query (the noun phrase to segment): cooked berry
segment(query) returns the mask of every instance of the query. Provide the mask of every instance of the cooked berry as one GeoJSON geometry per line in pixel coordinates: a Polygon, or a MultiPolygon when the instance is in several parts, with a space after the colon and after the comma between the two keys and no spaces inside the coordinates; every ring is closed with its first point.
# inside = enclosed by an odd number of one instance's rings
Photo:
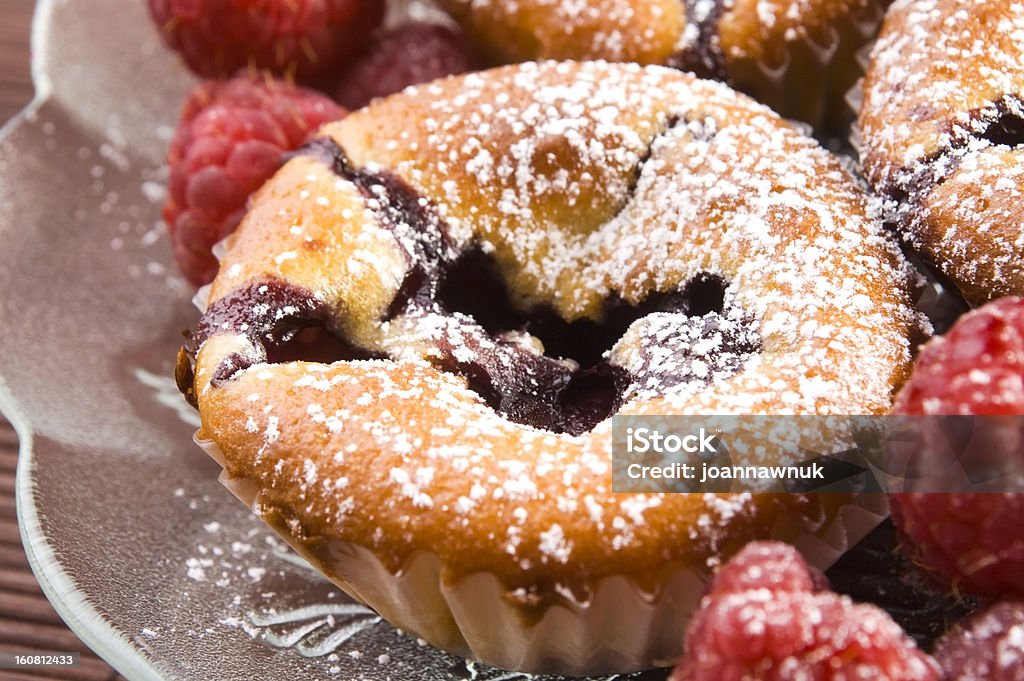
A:
{"type": "Polygon", "coordinates": [[[467,72],[476,68],[476,61],[460,37],[446,27],[424,23],[410,23],[385,33],[368,48],[342,76],[335,97],[341,104],[351,109],[362,107],[374,98],[396,93],[408,86],[455,74],[467,72]]]}
{"type": "Polygon", "coordinates": [[[1024,601],[1004,601],[974,615],[945,634],[936,644],[935,657],[944,672],[944,681],[1019,681],[1024,678],[1024,601]]]}
{"type": "Polygon", "coordinates": [[[281,82],[265,79],[236,78],[225,82],[212,81],[201,84],[192,91],[183,108],[181,119],[170,146],[168,160],[170,166],[169,195],[163,214],[170,231],[176,263],[189,281],[198,286],[212,281],[218,264],[211,253],[211,247],[234,230],[244,214],[248,196],[277,170],[285,153],[298,147],[323,123],[342,117],[346,113],[329,99],[315,92],[281,82]]]}
{"type": "MultiPolygon", "coordinates": [[[[912,561],[948,588],[990,598],[1006,595],[1024,596],[1024,495],[1009,493],[927,493],[923,491],[891,495],[893,519],[904,540],[904,547],[912,561]]],[[[962,317],[944,337],[934,339],[922,350],[911,378],[895,400],[894,413],[913,415],[971,414],[984,416],[1024,414],[1024,299],[1004,297],[962,317]]],[[[1009,446],[999,447],[1011,459],[997,462],[1001,468],[1024,468],[1024,454],[1019,446],[1020,424],[1009,422],[1009,431],[999,436],[1012,438],[1009,446]]],[[[997,435],[992,420],[980,424],[989,439],[997,435]]],[[[967,451],[960,456],[973,456],[979,452],[967,451]]],[[[922,456],[929,457],[935,454],[925,449],[922,456]]],[[[995,450],[989,446],[981,455],[995,450]]]]}
{"type": "Polygon", "coordinates": [[[305,78],[330,72],[365,45],[369,36],[382,19],[385,7],[385,0],[149,0],[150,10],[168,44],[180,53],[190,68],[198,74],[207,77],[229,76],[245,66],[305,78]]]}
{"type": "Polygon", "coordinates": [[[935,662],[918,648],[882,609],[854,603],[848,598],[828,591],[813,591],[820,581],[815,579],[795,549],[785,544],[755,543],[748,546],[721,569],[722,582],[717,577],[687,629],[685,657],[671,676],[671,681],[744,681],[750,679],[783,681],[807,679],[830,681],[861,679],[886,679],[890,681],[938,681],[939,675],[935,662]]]}

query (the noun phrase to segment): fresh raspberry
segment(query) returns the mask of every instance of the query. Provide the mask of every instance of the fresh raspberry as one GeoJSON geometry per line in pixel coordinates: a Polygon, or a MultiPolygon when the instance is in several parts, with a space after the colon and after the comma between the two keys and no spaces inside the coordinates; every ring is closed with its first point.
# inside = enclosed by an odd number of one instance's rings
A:
{"type": "Polygon", "coordinates": [[[807,565],[802,556],[789,545],[777,542],[755,542],[749,544],[721,568],[716,575],[709,594],[713,596],[749,591],[753,589],[766,589],[774,593],[789,592],[815,592],[828,589],[828,580],[819,570],[807,565]]]}
{"type": "Polygon", "coordinates": [[[913,375],[900,392],[893,407],[893,413],[911,415],[942,415],[971,414],[975,415],[1024,414],[1024,298],[1009,297],[999,299],[961,317],[945,336],[935,338],[923,348],[915,364],[913,375]]]}
{"type": "Polygon", "coordinates": [[[180,122],[170,145],[168,160],[170,166],[169,197],[162,213],[170,231],[176,263],[189,281],[198,286],[210,282],[217,271],[217,262],[211,253],[212,246],[235,230],[245,212],[247,197],[277,170],[285,153],[298,147],[322,124],[342,117],[346,113],[329,99],[315,92],[278,81],[237,78],[229,81],[208,81],[194,88],[184,105],[180,122]]]}
{"type": "Polygon", "coordinates": [[[936,582],[957,592],[966,592],[985,598],[998,598],[1004,596],[1024,597],[1024,494],[972,493],[942,494],[936,493],[904,493],[891,496],[892,517],[903,538],[903,547],[911,561],[934,578],[936,582]]]}
{"type": "Polygon", "coordinates": [[[936,644],[935,658],[943,670],[945,681],[1019,681],[1024,678],[1024,601],[1004,601],[975,614],[945,634],[936,644]]]}
{"type": "Polygon", "coordinates": [[[335,94],[336,101],[351,109],[361,108],[373,99],[398,92],[408,86],[455,74],[465,73],[477,68],[476,60],[460,37],[446,27],[425,23],[409,23],[383,34],[343,74],[335,94]]]}
{"type": "MultiPolygon", "coordinates": [[[[897,397],[893,411],[897,414],[932,416],[958,414],[1002,417],[981,422],[977,436],[983,443],[959,454],[963,459],[1000,453],[999,468],[1020,474],[1024,463],[1020,420],[1005,416],[1024,414],[1024,299],[1004,297],[962,317],[944,337],[934,339],[923,348],[911,378],[897,397]]],[[[928,490],[890,495],[894,523],[900,531],[908,557],[943,586],[989,598],[1012,595],[1024,598],[1024,495],[1011,493],[937,493],[935,484],[928,490]]],[[[939,460],[923,468],[938,468],[939,460]]],[[[933,456],[926,446],[924,456],[933,456]]]]}
{"type": "Polygon", "coordinates": [[[848,598],[829,591],[814,591],[821,583],[791,546],[775,543],[751,543],[722,568],[687,629],[685,658],[672,674],[669,681],[796,681],[806,679],[825,681],[884,679],[891,681],[937,681],[940,675],[933,661],[916,646],[885,612],[875,606],[855,604],[848,598]]]}
{"type": "Polygon", "coordinates": [[[149,0],[150,11],[168,44],[180,53],[193,72],[205,77],[225,77],[235,73],[242,67],[265,69],[277,74],[290,74],[303,79],[330,72],[366,45],[373,30],[381,21],[385,10],[385,0],[149,0]]]}

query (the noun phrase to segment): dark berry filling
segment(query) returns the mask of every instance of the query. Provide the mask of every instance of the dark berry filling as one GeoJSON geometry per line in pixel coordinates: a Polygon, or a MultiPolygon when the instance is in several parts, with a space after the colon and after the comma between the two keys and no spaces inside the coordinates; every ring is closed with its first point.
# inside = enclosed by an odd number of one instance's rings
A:
{"type": "Polygon", "coordinates": [[[405,253],[408,267],[405,278],[388,314],[392,317],[414,297],[433,297],[436,293],[436,287],[442,279],[442,269],[456,257],[444,221],[439,217],[432,203],[426,201],[410,186],[392,173],[384,169],[374,170],[353,167],[345,151],[331,138],[318,138],[308,143],[298,152],[317,158],[329,166],[336,175],[352,182],[366,200],[369,207],[375,212],[379,225],[393,232],[405,253]]]}
{"type": "MultiPolygon", "coordinates": [[[[728,282],[716,275],[701,273],[677,291],[652,292],[636,306],[612,296],[606,302],[599,318],[568,322],[549,308],[516,304],[494,262],[476,247],[457,254],[436,208],[391,172],[357,169],[333,140],[317,139],[299,152],[319,159],[358,188],[381,225],[391,231],[406,255],[407,269],[403,282],[381,321],[411,330],[409,342],[424,350],[424,358],[440,370],[460,374],[485,403],[510,421],[558,433],[583,434],[617,411],[623,402],[640,394],[657,394],[682,383],[703,383],[737,371],[746,357],[761,348],[751,317],[727,303],[728,282]],[[652,321],[633,341],[639,344],[629,370],[613,362],[609,352],[637,320],[652,321]],[[707,349],[697,348],[704,339],[714,339],[707,349]]],[[[253,283],[211,304],[185,348],[193,360],[200,345],[215,332],[244,333],[252,340],[253,352],[228,356],[215,371],[215,386],[255,363],[305,359],[325,362],[386,356],[381,352],[358,348],[346,340],[324,304],[303,288],[273,280],[253,283]]]]}
{"type": "Polygon", "coordinates": [[[330,316],[326,306],[305,289],[279,280],[264,280],[247,285],[211,303],[185,344],[185,350],[193,360],[201,345],[215,333],[226,332],[246,335],[252,343],[253,349],[247,354],[235,353],[222,361],[211,380],[215,387],[229,380],[237,373],[257,363],[279,363],[289,361],[330,361],[364,359],[373,355],[350,344],[328,327],[330,316]]]}
{"type": "Polygon", "coordinates": [[[702,277],[686,289],[686,293],[653,293],[640,305],[632,306],[614,296],[606,301],[600,323],[586,318],[569,323],[551,309],[538,307],[525,311],[516,306],[492,260],[479,250],[473,250],[459,258],[447,272],[439,290],[439,301],[446,310],[463,313],[471,317],[488,333],[494,335],[507,331],[525,331],[542,342],[548,355],[570,359],[585,367],[595,365],[605,352],[623,335],[630,324],[638,318],[654,312],[683,311],[699,316],[711,311],[721,311],[724,292],[724,281],[717,277],[702,277]]]}
{"type": "Polygon", "coordinates": [[[435,347],[437,353],[433,360],[437,368],[465,376],[469,387],[497,412],[511,421],[555,432],[582,434],[612,414],[619,406],[621,394],[630,380],[624,371],[605,362],[582,369],[570,361],[539,353],[533,348],[525,348],[507,333],[494,335],[488,333],[467,316],[456,313],[448,318],[453,324],[443,331],[435,347]]]}
{"type": "Polygon", "coordinates": [[[716,275],[700,274],[682,289],[668,293],[653,293],[636,306],[614,297],[607,300],[600,320],[582,319],[569,323],[549,308],[537,307],[527,310],[515,304],[493,261],[478,250],[471,250],[445,271],[436,299],[413,298],[401,313],[431,328],[432,360],[438,368],[465,376],[468,384],[485,402],[508,420],[546,430],[577,435],[585,433],[616,412],[633,388],[656,393],[696,378],[706,384],[715,377],[738,370],[744,359],[761,348],[756,334],[749,329],[752,320],[746,317],[747,331],[737,333],[735,319],[743,314],[729,314],[725,303],[727,283],[716,275]],[[641,344],[658,343],[658,349],[642,347],[638,352],[642,360],[632,374],[609,359],[608,353],[635,321],[656,314],[669,315],[669,329],[663,326],[640,339],[641,344]],[[692,350],[692,339],[709,337],[719,333],[721,342],[713,356],[697,356],[692,350]],[[691,369],[698,361],[708,364],[704,374],[691,369]]]}
{"type": "Polygon", "coordinates": [[[920,161],[904,168],[896,174],[896,182],[886,188],[890,197],[900,204],[919,202],[935,188],[941,185],[955,173],[969,153],[975,151],[979,140],[987,142],[995,146],[1017,147],[1024,144],[1024,101],[1017,96],[1008,94],[986,105],[967,112],[966,124],[962,119],[952,120],[946,124],[947,131],[943,138],[945,142],[941,147],[920,161]]]}
{"type": "Polygon", "coordinates": [[[995,103],[995,115],[985,128],[976,137],[988,141],[994,145],[1014,147],[1024,144],[1024,102],[1015,97],[1008,95],[995,103]]]}
{"type": "Polygon", "coordinates": [[[721,18],[728,5],[720,0],[715,0],[709,5],[703,0],[681,0],[685,6],[687,18],[700,17],[695,23],[697,33],[695,40],[669,58],[668,65],[683,71],[691,72],[702,78],[723,81],[727,80],[726,57],[721,47],[718,33],[721,18]]]}

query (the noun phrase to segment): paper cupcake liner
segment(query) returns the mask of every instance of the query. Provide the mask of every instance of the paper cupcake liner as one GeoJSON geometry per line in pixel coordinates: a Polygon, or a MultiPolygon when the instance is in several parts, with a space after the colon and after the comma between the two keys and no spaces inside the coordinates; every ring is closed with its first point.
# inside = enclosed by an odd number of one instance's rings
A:
{"type": "MultiPolygon", "coordinates": [[[[200,313],[204,313],[208,306],[210,292],[212,285],[208,283],[198,288],[191,300],[192,304],[198,309],[200,313]]],[[[218,263],[221,263],[228,252],[231,235],[230,234],[220,240],[211,247],[211,253],[218,263]]]]}
{"type": "Polygon", "coordinates": [[[208,306],[210,292],[211,288],[211,284],[207,284],[200,287],[193,296],[191,300],[193,306],[197,308],[200,313],[204,313],[208,306]]]}
{"type": "Polygon", "coordinates": [[[774,61],[770,63],[752,58],[728,58],[727,69],[729,81],[737,88],[748,92],[786,117],[809,122],[821,134],[845,138],[847,129],[854,116],[846,100],[849,85],[844,87],[842,83],[853,84],[864,72],[864,62],[860,55],[864,46],[873,40],[888,4],[883,0],[872,0],[866,7],[830,24],[823,35],[815,37],[808,34],[804,39],[784,42],[773,55],[774,61]]]}
{"type": "Polygon", "coordinates": [[[387,11],[383,23],[384,29],[392,29],[405,23],[412,22],[421,22],[442,25],[452,28],[457,28],[457,25],[451,17],[434,4],[433,0],[390,0],[387,5],[387,11]]]}
{"type": "MultiPolygon", "coordinates": [[[[573,676],[630,672],[671,664],[681,655],[685,628],[690,615],[695,611],[711,575],[688,566],[665,564],[663,584],[658,594],[648,593],[626,575],[607,576],[594,584],[589,601],[581,602],[564,593],[538,616],[535,609],[525,607],[492,573],[476,573],[448,583],[441,559],[431,552],[419,552],[397,572],[388,568],[373,552],[364,547],[332,539],[316,557],[283,531],[282,538],[353,598],[376,610],[384,619],[446,651],[506,669],[534,673],[555,673],[573,676]],[[317,557],[329,556],[329,566],[317,557]]],[[[883,494],[864,495],[841,507],[834,516],[820,522],[804,516],[779,517],[765,539],[778,539],[795,545],[810,563],[823,571],[887,517],[887,505],[883,494]]],[[[259,488],[251,481],[231,478],[224,469],[219,480],[242,502],[255,511],[259,488]]],[[[197,437],[195,442],[224,468],[225,460],[217,443],[197,437]]]]}

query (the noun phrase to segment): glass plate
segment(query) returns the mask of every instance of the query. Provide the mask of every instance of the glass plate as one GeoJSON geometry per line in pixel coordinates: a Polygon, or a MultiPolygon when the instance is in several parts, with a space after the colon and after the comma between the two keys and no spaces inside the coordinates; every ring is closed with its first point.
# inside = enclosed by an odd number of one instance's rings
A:
{"type": "MultiPolygon", "coordinates": [[[[74,632],[123,674],[134,679],[503,679],[525,678],[446,655],[382,622],[373,612],[347,598],[292,554],[216,480],[221,469],[190,441],[198,420],[176,392],[171,377],[182,331],[196,320],[190,290],[174,271],[159,211],[164,198],[164,151],[191,78],[161,44],[141,0],[43,0],[38,7],[33,38],[37,100],[2,131],[0,150],[0,405],[21,436],[17,489],[18,511],[28,558],[48,597],[74,632]]],[[[664,679],[663,671],[641,676],[664,679]]]]}

